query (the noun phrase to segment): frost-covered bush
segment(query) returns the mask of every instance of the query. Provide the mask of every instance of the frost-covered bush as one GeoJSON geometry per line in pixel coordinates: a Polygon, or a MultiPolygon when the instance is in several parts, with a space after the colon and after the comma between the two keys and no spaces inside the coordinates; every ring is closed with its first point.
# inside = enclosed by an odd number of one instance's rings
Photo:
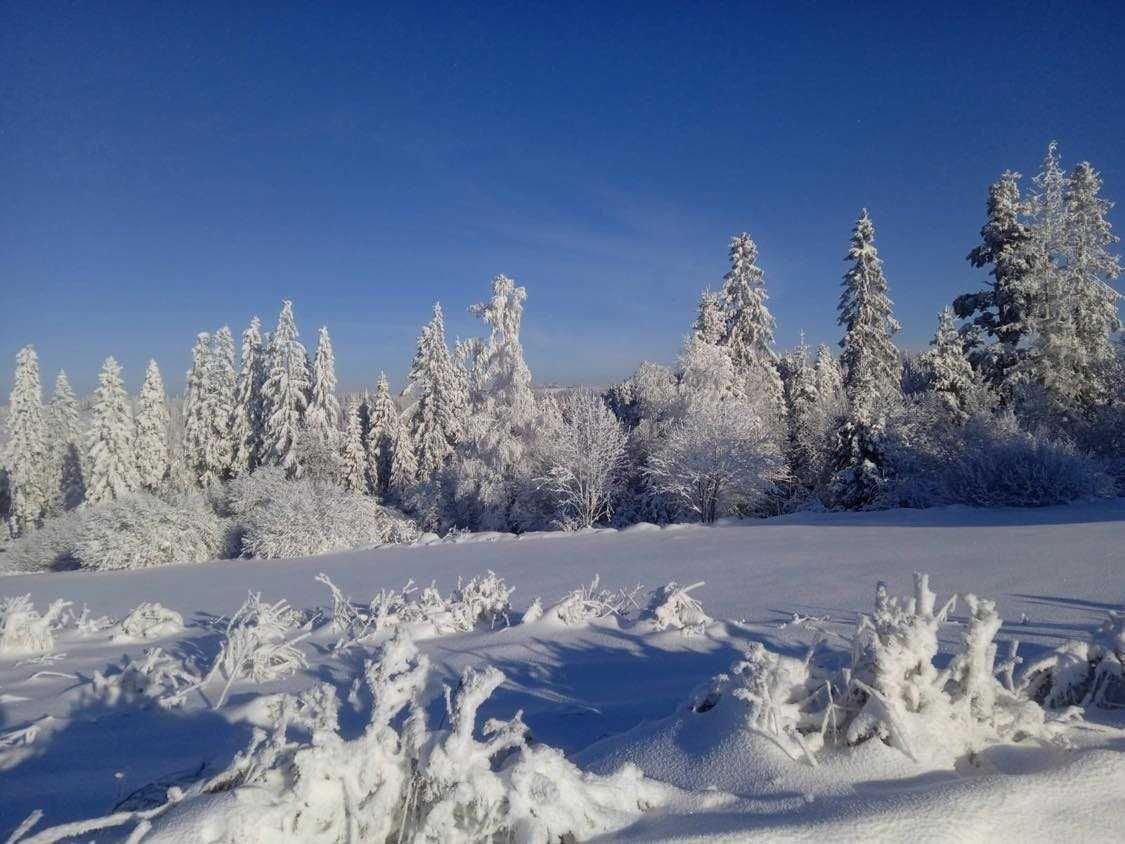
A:
{"type": "Polygon", "coordinates": [[[701,603],[688,593],[704,585],[704,581],[682,587],[674,581],[652,591],[649,598],[649,602],[643,613],[657,631],[676,629],[685,633],[702,634],[705,628],[712,620],[704,611],[701,603]]]}
{"type": "Polygon", "coordinates": [[[491,630],[502,622],[504,626],[508,626],[511,607],[510,598],[515,589],[506,585],[503,579],[490,570],[486,575],[474,577],[463,583],[459,577],[457,586],[450,597],[449,604],[452,612],[466,631],[474,628],[479,624],[486,624],[491,630]]]}
{"type": "Polygon", "coordinates": [[[949,499],[976,506],[1050,506],[1079,499],[1112,495],[1114,487],[1101,462],[1081,453],[1070,443],[1045,436],[1020,431],[1012,416],[976,417],[967,423],[961,447],[952,455],[944,474],[945,488],[949,499]]]}
{"type": "Polygon", "coordinates": [[[38,613],[29,595],[5,597],[0,602],[0,657],[10,657],[49,653],[54,649],[54,634],[67,620],[64,611],[71,603],[60,599],[53,601],[44,613],[38,613]]]}
{"type": "Polygon", "coordinates": [[[418,534],[417,528],[401,514],[382,506],[370,497],[346,491],[337,486],[306,480],[278,482],[272,473],[256,472],[247,479],[233,482],[229,503],[243,530],[242,545],[245,556],[264,558],[278,558],[316,555],[338,551],[414,541],[418,534]],[[266,474],[260,485],[254,481],[261,474],[266,474]]]}
{"type": "Polygon", "coordinates": [[[122,621],[114,637],[115,642],[143,641],[176,635],[184,630],[183,618],[180,614],[163,606],[157,602],[143,602],[133,609],[122,621]]]}
{"type": "Polygon", "coordinates": [[[455,693],[447,689],[447,712],[440,728],[427,725],[425,692],[430,675],[430,664],[406,636],[397,636],[385,645],[379,661],[367,663],[364,677],[372,702],[365,730],[353,740],[342,736],[338,723],[339,703],[331,687],[323,683],[298,697],[280,694],[273,701],[273,724],[268,730],[256,729],[247,750],[237,755],[227,770],[184,791],[173,789],[165,805],[142,812],[124,812],[82,823],[82,831],[144,824],[146,841],[206,840],[215,844],[250,844],[280,841],[461,842],[514,841],[538,844],[579,840],[616,831],[666,799],[669,791],[630,765],[607,777],[583,773],[554,748],[531,742],[519,714],[508,721],[490,720],[477,730],[477,711],[505,678],[496,668],[466,669],[455,693]]]}
{"type": "Polygon", "coordinates": [[[48,520],[39,528],[10,541],[0,552],[0,571],[15,573],[76,568],[79,564],[76,554],[76,546],[87,511],[73,510],[48,520]]]}
{"type": "Polygon", "coordinates": [[[75,545],[75,554],[82,566],[97,569],[127,569],[144,568],[179,562],[200,562],[216,558],[222,550],[223,528],[217,516],[203,498],[195,496],[166,501],[147,494],[136,494],[88,509],[75,545]]]}
{"type": "Polygon", "coordinates": [[[1109,611],[1107,617],[1091,637],[1090,641],[1069,641],[1041,659],[1026,666],[1021,677],[1020,685],[1023,692],[1046,707],[1053,708],[1072,706],[1125,707],[1125,611],[1109,611]]]}
{"type": "MultiPolygon", "coordinates": [[[[621,589],[616,592],[601,588],[599,575],[595,575],[591,582],[574,590],[546,609],[542,611],[541,619],[562,623],[567,626],[581,626],[596,620],[623,616],[631,610],[640,608],[635,597],[642,587],[638,586],[630,590],[621,589]]],[[[524,622],[529,622],[525,615],[524,622]]]]}
{"type": "Polygon", "coordinates": [[[943,670],[934,662],[939,650],[938,637],[957,596],[938,609],[926,575],[916,575],[914,597],[892,598],[880,583],[874,614],[862,616],[852,637],[848,663],[839,669],[817,662],[815,648],[804,660],[771,653],[759,644],[752,646],[745,658],[693,697],[690,710],[702,714],[720,707],[731,717],[731,709],[742,709],[742,728],[768,737],[794,758],[804,757],[815,764],[815,754],[828,744],[856,745],[875,739],[895,748],[913,759],[951,767],[958,759],[994,744],[1033,739],[1043,741],[1058,739],[1074,711],[1048,718],[1045,711],[1010,681],[1016,658],[1014,645],[1006,662],[997,667],[994,638],[1002,623],[993,602],[970,595],[963,596],[970,612],[961,634],[961,649],[943,670]]]}
{"type": "Polygon", "coordinates": [[[104,672],[93,672],[89,694],[103,704],[111,706],[155,701],[162,706],[173,706],[182,701],[180,692],[199,683],[200,677],[181,660],[167,653],[158,647],[147,649],[140,659],[124,657],[119,665],[112,666],[104,672]]]}

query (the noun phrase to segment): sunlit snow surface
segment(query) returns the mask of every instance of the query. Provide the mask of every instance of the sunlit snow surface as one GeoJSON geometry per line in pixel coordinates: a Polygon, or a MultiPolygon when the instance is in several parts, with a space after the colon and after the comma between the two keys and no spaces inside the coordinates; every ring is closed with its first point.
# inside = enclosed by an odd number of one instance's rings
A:
{"type": "MultiPolygon", "coordinates": [[[[626,760],[684,791],[613,837],[624,840],[740,840],[755,832],[771,839],[986,840],[1096,840],[1112,837],[1125,789],[1125,733],[1114,730],[1080,735],[1073,750],[1018,745],[993,749],[950,770],[917,763],[878,742],[825,753],[816,769],[790,759],[771,743],[682,710],[693,689],[727,668],[754,639],[784,653],[803,655],[812,636],[793,614],[845,634],[871,606],[876,581],[885,580],[893,592],[909,592],[913,571],[927,571],[939,596],[969,592],[995,599],[1005,622],[999,639],[1018,638],[1027,659],[1087,632],[1125,599],[1125,502],[1022,511],[953,509],[793,516],[711,528],[682,526],[572,535],[478,536],[467,542],[278,561],[224,561],[131,572],[35,575],[0,578],[0,597],[30,593],[37,606],[61,597],[97,616],[124,617],[141,602],[156,602],[183,616],[185,631],[149,641],[114,640],[112,628],[84,636],[66,629],[46,658],[0,657],[0,765],[0,840],[36,808],[45,810],[42,826],[104,814],[145,786],[186,783],[223,769],[250,738],[257,696],[330,681],[344,699],[360,666],[378,647],[333,653],[325,630],[300,643],[310,664],[289,680],[257,686],[237,684],[222,710],[211,710],[214,694],[194,695],[178,711],[91,702],[89,676],[153,645],[210,660],[220,640],[207,620],[236,611],[251,590],[300,610],[328,606],[331,596],[314,578],[323,571],[351,598],[364,604],[381,588],[399,588],[409,579],[447,591],[463,579],[492,570],[515,586],[513,623],[536,596],[548,605],[600,573],[602,587],[706,583],[692,593],[716,622],[697,637],[635,623],[636,614],[573,629],[545,620],[504,629],[432,638],[419,643],[434,665],[432,723],[441,721],[440,682],[454,683],[465,666],[491,663],[508,678],[481,710],[482,718],[509,717],[520,708],[536,740],[562,749],[583,767],[605,773],[626,760]]],[[[1124,727],[1122,713],[1099,711],[1089,717],[1111,727],[1124,727]]],[[[957,647],[957,625],[950,626],[942,652],[957,647]]],[[[121,840],[126,832],[99,835],[98,840],[121,840]]]]}

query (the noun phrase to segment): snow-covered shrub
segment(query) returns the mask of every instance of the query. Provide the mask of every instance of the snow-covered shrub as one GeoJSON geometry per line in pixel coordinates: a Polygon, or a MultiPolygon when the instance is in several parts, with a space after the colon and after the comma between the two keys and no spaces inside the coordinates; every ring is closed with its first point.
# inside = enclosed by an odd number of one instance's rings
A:
{"type": "Polygon", "coordinates": [[[1033,739],[1043,741],[1058,739],[1074,711],[1050,718],[1030,697],[997,678],[998,673],[1009,679],[1016,659],[1014,652],[1002,666],[995,665],[996,649],[994,638],[1002,623],[993,602],[968,594],[964,598],[970,612],[961,637],[961,648],[943,671],[937,667],[938,637],[957,596],[938,609],[926,575],[915,575],[915,595],[909,598],[892,598],[880,582],[873,615],[862,616],[852,637],[849,663],[837,670],[815,660],[816,648],[803,660],[772,654],[756,643],[739,663],[693,698],[691,710],[702,714],[723,706],[728,715],[735,699],[745,705],[742,728],[768,736],[793,757],[803,756],[816,764],[813,755],[827,744],[855,745],[877,739],[916,760],[951,766],[959,759],[994,744],[1033,739]]]}
{"type": "Polygon", "coordinates": [[[150,495],[138,493],[88,509],[77,539],[75,554],[82,566],[97,569],[128,569],[152,567],[177,562],[198,562],[214,559],[222,550],[223,528],[214,512],[203,497],[187,496],[171,501],[165,501],[150,495]]]}
{"type": "Polygon", "coordinates": [[[77,568],[79,564],[75,549],[87,511],[72,510],[47,520],[42,527],[10,541],[0,553],[0,571],[15,573],[77,568]]]}
{"type": "Polygon", "coordinates": [[[751,508],[774,482],[784,476],[784,461],[773,434],[751,406],[738,401],[723,401],[694,408],[682,421],[675,423],[650,457],[645,472],[656,489],[677,499],[685,511],[708,523],[743,508],[751,508]]]}
{"type": "Polygon", "coordinates": [[[1109,611],[1107,617],[1091,637],[1090,641],[1068,641],[1041,659],[1027,665],[1021,676],[1020,687],[1025,694],[1049,708],[1073,706],[1124,707],[1125,700],[1125,611],[1109,611]]]}
{"type": "Polygon", "coordinates": [[[530,844],[578,840],[615,831],[666,799],[669,791],[630,765],[607,777],[582,772],[551,746],[531,744],[519,714],[509,721],[488,721],[477,738],[477,710],[505,679],[495,668],[466,669],[456,692],[447,691],[447,726],[433,730],[426,722],[425,691],[430,674],[429,662],[406,636],[398,635],[384,646],[380,660],[366,664],[365,677],[372,704],[365,730],[351,741],[342,736],[337,723],[338,702],[330,686],[321,684],[298,697],[280,694],[273,701],[273,727],[256,730],[249,745],[225,771],[184,791],[174,789],[165,805],[143,812],[123,812],[85,823],[83,830],[143,824],[149,840],[201,840],[229,844],[296,840],[313,842],[362,841],[381,842],[518,841],[530,844]]]}
{"type": "Polygon", "coordinates": [[[567,626],[581,626],[595,620],[623,616],[632,609],[639,609],[635,596],[642,588],[638,586],[630,590],[621,589],[615,593],[600,587],[600,576],[596,575],[591,582],[574,590],[543,611],[541,618],[561,623],[567,626]]]}
{"type": "Polygon", "coordinates": [[[651,591],[648,605],[644,611],[644,617],[650,620],[655,630],[679,629],[685,633],[702,634],[705,628],[712,620],[704,611],[701,603],[688,593],[704,585],[704,581],[681,587],[674,581],[651,591]]]}
{"type": "Polygon", "coordinates": [[[1068,442],[1021,431],[1012,416],[976,417],[967,423],[962,445],[946,466],[944,482],[949,499],[976,506],[1049,506],[1084,498],[1108,496],[1114,494],[1114,486],[1100,461],[1080,453],[1068,442]]]}
{"type": "Polygon", "coordinates": [[[309,556],[358,548],[368,548],[390,543],[412,542],[419,535],[416,527],[405,517],[366,496],[348,492],[336,486],[305,480],[278,483],[269,475],[265,480],[266,496],[258,497],[260,490],[252,481],[261,473],[255,473],[238,489],[234,504],[242,513],[240,520],[243,526],[243,551],[246,556],[264,558],[309,556]]]}
{"type": "Polygon", "coordinates": [[[106,705],[132,704],[156,700],[161,706],[173,706],[182,701],[181,692],[199,683],[200,678],[181,660],[170,655],[157,646],[146,650],[140,659],[123,658],[120,665],[112,666],[104,673],[95,671],[92,677],[90,694],[106,705]]]}
{"type": "Polygon", "coordinates": [[[29,595],[6,597],[0,600],[0,657],[10,657],[49,653],[54,649],[54,634],[66,621],[65,609],[70,606],[70,602],[58,599],[51,603],[42,615],[36,610],[29,595]]]}
{"type": "Polygon", "coordinates": [[[157,602],[143,602],[133,609],[120,624],[118,631],[114,636],[114,642],[143,641],[171,636],[184,631],[183,619],[180,614],[163,606],[157,602]]]}
{"type": "Polygon", "coordinates": [[[485,575],[474,577],[464,583],[460,579],[448,602],[450,610],[459,621],[460,625],[466,631],[474,629],[478,624],[486,624],[491,630],[503,621],[504,627],[509,625],[510,598],[515,589],[506,585],[503,579],[490,570],[485,575]]]}

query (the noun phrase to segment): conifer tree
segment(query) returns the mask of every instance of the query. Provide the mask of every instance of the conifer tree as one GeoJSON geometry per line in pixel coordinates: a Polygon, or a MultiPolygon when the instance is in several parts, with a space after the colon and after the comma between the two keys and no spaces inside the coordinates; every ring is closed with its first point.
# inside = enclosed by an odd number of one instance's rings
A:
{"type": "Polygon", "coordinates": [[[159,493],[164,486],[169,472],[169,439],[170,417],[161,375],[155,360],[150,360],[147,367],[146,376],[140,393],[136,421],[136,459],[139,488],[150,493],[159,493]]]}
{"type": "Polygon", "coordinates": [[[815,365],[816,390],[818,398],[818,404],[822,406],[838,406],[842,398],[842,376],[839,365],[828,346],[823,343],[819,345],[815,365]]]}
{"type": "Polygon", "coordinates": [[[762,270],[756,264],[758,252],[756,243],[744,233],[732,238],[730,249],[731,268],[724,278],[722,296],[727,318],[723,343],[727,346],[737,375],[743,383],[742,391],[748,400],[769,409],[779,419],[783,412],[782,386],[773,345],[774,320],[765,304],[767,298],[762,270]]]}
{"type": "Polygon", "coordinates": [[[696,320],[693,326],[693,336],[703,342],[713,345],[717,345],[721,343],[726,332],[726,317],[723,307],[723,301],[720,295],[707,289],[701,295],[698,307],[696,320]]]}
{"type": "Polygon", "coordinates": [[[206,439],[204,487],[229,480],[237,446],[234,437],[235,404],[237,385],[234,338],[228,326],[224,326],[215,333],[206,378],[205,414],[207,418],[209,433],[206,439]]]}
{"type": "Polygon", "coordinates": [[[411,437],[410,430],[397,411],[392,422],[394,426],[391,433],[391,455],[387,487],[388,495],[400,503],[404,502],[409,492],[416,482],[418,471],[415,448],[411,437]]]}
{"type": "Polygon", "coordinates": [[[326,441],[333,439],[339,430],[340,407],[336,392],[337,382],[335,372],[334,354],[327,327],[322,327],[319,333],[318,342],[312,367],[312,397],[306,415],[306,427],[326,441]]]}
{"type": "Polygon", "coordinates": [[[346,402],[345,419],[346,428],[344,434],[342,454],[343,458],[343,473],[341,481],[344,488],[349,492],[358,493],[366,493],[366,453],[363,442],[361,414],[361,405],[357,397],[351,395],[346,402]]]}
{"type": "Polygon", "coordinates": [[[139,483],[134,456],[135,434],[133,418],[128,396],[122,382],[121,368],[112,356],[104,362],[99,378],[99,387],[95,394],[89,452],[90,478],[86,493],[86,504],[96,504],[106,502],[131,494],[137,490],[139,483]]]}
{"type": "Polygon", "coordinates": [[[786,358],[786,369],[788,374],[785,384],[785,393],[789,424],[788,460],[792,477],[802,486],[812,488],[819,479],[824,447],[822,426],[818,414],[818,400],[816,370],[809,360],[808,349],[802,333],[801,342],[786,358]]]}
{"type": "Polygon", "coordinates": [[[56,379],[54,393],[47,412],[48,443],[51,454],[51,474],[49,488],[52,514],[73,509],[81,503],[85,495],[85,484],[81,453],[83,440],[81,428],[78,403],[65,372],[60,370],[56,379]]]}
{"type": "Polygon", "coordinates": [[[242,336],[241,356],[232,426],[232,436],[235,446],[235,453],[230,472],[235,476],[255,470],[262,450],[262,390],[265,379],[265,356],[259,318],[254,316],[242,336]]]}
{"type": "Polygon", "coordinates": [[[968,415],[973,395],[976,391],[975,376],[971,365],[965,353],[963,339],[956,326],[952,309],[947,307],[940,314],[937,332],[930,349],[924,356],[924,363],[930,382],[931,389],[937,394],[945,408],[957,418],[964,420],[968,415]]]}
{"type": "Polygon", "coordinates": [[[385,373],[380,373],[375,395],[369,400],[367,410],[368,423],[365,443],[366,459],[366,474],[369,491],[382,498],[386,497],[389,489],[395,446],[395,439],[399,426],[399,415],[393,399],[385,373]]]}
{"type": "Polygon", "coordinates": [[[49,503],[50,454],[48,446],[46,425],[43,411],[39,364],[37,354],[32,346],[27,346],[18,351],[13,390],[10,395],[8,414],[8,440],[6,449],[11,501],[11,530],[14,535],[21,535],[37,527],[47,510],[49,503]]]}
{"type": "Polygon", "coordinates": [[[290,477],[298,477],[302,470],[294,447],[308,407],[310,390],[308,362],[305,348],[300,341],[293,314],[292,302],[284,299],[276,330],[271,334],[268,353],[268,374],[263,389],[264,442],[265,452],[263,464],[282,466],[290,477]]]}
{"type": "Polygon", "coordinates": [[[463,433],[464,397],[460,379],[445,339],[444,317],[440,304],[434,304],[434,317],[421,331],[408,379],[407,392],[417,389],[419,396],[411,417],[411,436],[415,447],[420,480],[425,480],[445,464],[463,433]]]}
{"type": "Polygon", "coordinates": [[[184,464],[195,485],[205,485],[204,480],[208,475],[208,440],[211,434],[210,425],[208,392],[212,357],[212,339],[210,333],[202,332],[197,335],[192,351],[192,365],[186,376],[186,386],[183,406],[184,424],[182,451],[184,464]]]}

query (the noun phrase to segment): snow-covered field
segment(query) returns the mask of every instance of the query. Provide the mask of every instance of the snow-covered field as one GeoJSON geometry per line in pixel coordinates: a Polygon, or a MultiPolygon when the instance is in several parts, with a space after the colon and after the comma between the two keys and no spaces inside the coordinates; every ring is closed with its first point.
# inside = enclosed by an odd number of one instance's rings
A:
{"type": "MultiPolygon", "coordinates": [[[[961,757],[902,750],[879,741],[821,751],[816,764],[785,754],[781,743],[740,729],[726,710],[692,711],[693,692],[738,661],[752,641],[801,659],[815,640],[829,660],[843,653],[860,614],[872,611],[876,582],[885,580],[892,594],[911,594],[914,571],[928,572],[940,605],[952,592],[994,598],[1004,623],[997,640],[1019,639],[1025,665],[1069,639],[1082,639],[1125,600],[1125,501],[1035,510],[941,510],[796,515],[728,526],[639,526],[620,532],[540,535],[275,561],[221,561],[136,571],[15,576],[0,580],[0,597],[28,594],[40,612],[59,597],[97,617],[123,618],[141,602],[157,602],[183,616],[184,630],[148,640],[122,641],[117,628],[69,624],[56,634],[52,653],[0,656],[0,840],[38,808],[45,813],[27,837],[48,826],[161,803],[168,785],[184,788],[225,770],[263,720],[262,696],[329,683],[339,694],[341,734],[353,739],[363,727],[353,683],[387,636],[375,635],[355,647],[334,649],[340,631],[320,621],[295,645],[307,663],[286,679],[258,684],[239,679],[217,709],[226,682],[220,678],[187,695],[179,707],[161,707],[146,695],[113,694],[98,673],[155,645],[204,671],[215,660],[224,623],[252,591],[300,610],[331,609],[331,592],[315,578],[322,572],[356,603],[365,606],[380,590],[433,582],[444,595],[464,580],[491,570],[513,587],[511,626],[419,638],[418,648],[432,663],[425,699],[428,724],[444,724],[441,683],[456,687],[462,670],[490,664],[506,678],[481,708],[478,724],[521,711],[535,741],[558,748],[585,770],[606,774],[628,761],[670,788],[605,833],[615,840],[740,840],[759,832],[771,839],[986,840],[1095,840],[1114,838],[1125,788],[1125,723],[1120,710],[1088,708],[1086,725],[1068,727],[1059,742],[1005,742],[961,757]],[[570,627],[551,617],[520,625],[520,617],[537,596],[546,607],[597,575],[611,591],[644,585],[626,614],[570,627]],[[706,582],[691,592],[714,622],[694,635],[640,619],[647,591],[670,582],[706,582]]],[[[959,650],[968,611],[962,600],[941,630],[940,666],[959,650]]],[[[137,824],[132,822],[87,840],[124,840],[137,824]]],[[[175,824],[153,830],[173,837],[175,824]]]]}

